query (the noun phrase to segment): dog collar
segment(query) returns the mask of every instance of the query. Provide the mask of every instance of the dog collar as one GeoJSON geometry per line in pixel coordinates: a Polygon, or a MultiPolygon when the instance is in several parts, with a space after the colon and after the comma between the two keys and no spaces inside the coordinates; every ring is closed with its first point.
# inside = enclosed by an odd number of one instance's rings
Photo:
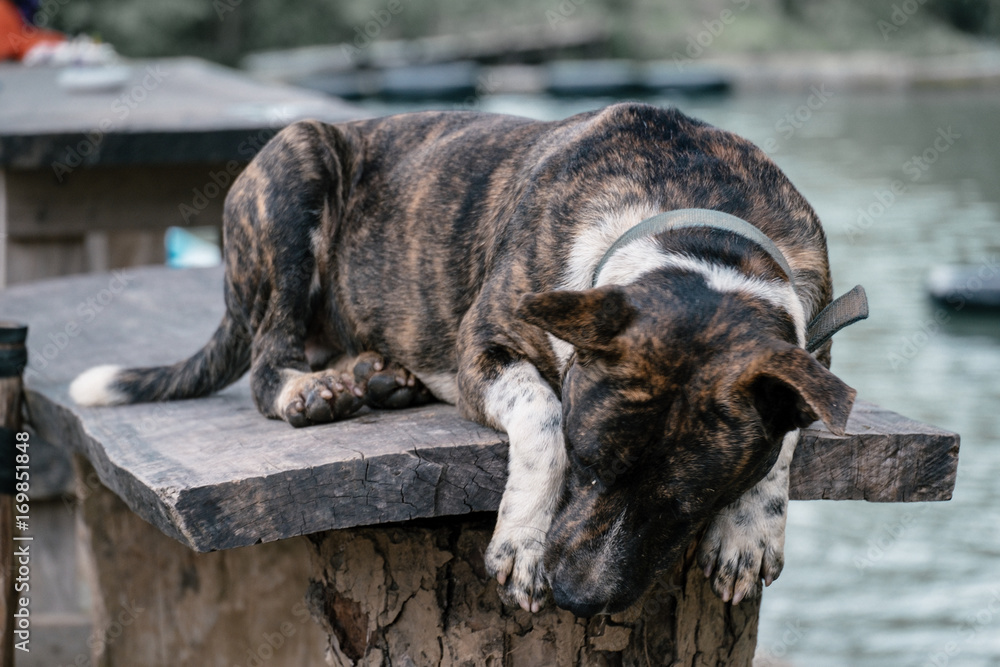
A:
{"type": "Polygon", "coordinates": [[[718,229],[736,234],[743,237],[759,246],[768,253],[786,274],[794,287],[794,278],[788,262],[777,246],[759,229],[741,218],[720,211],[698,208],[673,210],[655,215],[642,221],[628,230],[617,239],[606,252],[595,269],[592,278],[592,286],[596,286],[600,272],[615,252],[626,245],[641,237],[656,235],[668,231],[686,228],[705,228],[718,229]]]}
{"type": "MultiPolygon", "coordinates": [[[[592,275],[592,287],[596,285],[600,273],[612,255],[621,248],[639,238],[656,235],[668,231],[687,228],[705,228],[718,229],[736,234],[759,246],[777,263],[787,276],[794,290],[795,286],[794,275],[786,258],[774,242],[759,229],[741,218],[720,211],[705,209],[681,209],[658,214],[642,221],[628,230],[615,241],[600,260],[592,275]]],[[[833,301],[809,323],[806,334],[808,351],[812,353],[844,327],[867,318],[869,313],[866,295],[862,285],[857,285],[851,290],[833,301]]]]}

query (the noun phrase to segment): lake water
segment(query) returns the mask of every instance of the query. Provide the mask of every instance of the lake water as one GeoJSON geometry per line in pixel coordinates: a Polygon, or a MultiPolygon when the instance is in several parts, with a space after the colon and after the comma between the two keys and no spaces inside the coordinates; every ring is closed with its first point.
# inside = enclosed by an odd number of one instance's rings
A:
{"type": "MultiPolygon", "coordinates": [[[[798,667],[914,665],[1000,666],[1000,318],[941,311],[925,298],[925,281],[933,266],[958,263],[1000,272],[1000,95],[992,93],[851,94],[825,88],[816,93],[726,97],[714,100],[654,99],[744,136],[765,147],[818,212],[827,230],[837,295],[860,282],[868,290],[871,318],[838,334],[833,351],[833,370],[867,399],[904,414],[962,434],[958,485],[950,502],[882,505],[862,502],[795,502],[790,508],[784,573],[766,593],[762,607],[758,653],[798,667]]],[[[615,100],[558,100],[536,97],[488,97],[476,103],[480,109],[551,119],[602,106],[615,100]]],[[[371,104],[379,114],[403,109],[371,104]]]]}
{"type": "Polygon", "coordinates": [[[955,263],[979,266],[995,275],[1000,267],[1000,95],[835,96],[811,114],[802,110],[809,96],[742,98],[716,105],[680,105],[693,114],[775,149],[771,155],[817,210],[827,229],[837,294],[860,282],[868,290],[871,318],[837,335],[833,369],[865,398],[912,417],[953,430],[963,435],[955,497],[950,502],[879,505],[861,502],[803,502],[790,505],[785,572],[764,598],[758,651],[800,665],[999,665],[1000,657],[1000,319],[948,313],[927,302],[924,285],[932,266],[955,263]]]}

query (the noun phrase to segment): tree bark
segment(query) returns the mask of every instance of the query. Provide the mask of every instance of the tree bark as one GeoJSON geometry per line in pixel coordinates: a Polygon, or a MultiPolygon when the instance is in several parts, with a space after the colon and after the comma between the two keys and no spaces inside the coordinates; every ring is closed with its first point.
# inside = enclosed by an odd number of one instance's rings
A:
{"type": "Polygon", "coordinates": [[[324,666],[325,635],[311,619],[304,595],[308,586],[309,550],[305,537],[212,553],[195,553],[134,514],[122,501],[100,483],[86,459],[76,455],[80,525],[85,564],[92,591],[93,634],[88,643],[92,652],[90,664],[102,667],[141,665],[145,667],[262,667],[269,665],[324,666]]]}
{"type": "Polygon", "coordinates": [[[502,606],[494,582],[483,569],[483,555],[492,533],[494,515],[485,514],[462,518],[436,519],[325,532],[309,537],[314,547],[313,581],[309,596],[311,612],[329,634],[328,663],[338,667],[393,665],[474,666],[554,665],[559,666],[682,665],[694,667],[751,665],[755,648],[759,600],[748,600],[736,607],[720,602],[693,561],[693,549],[675,572],[662,577],[636,605],[622,613],[582,619],[549,604],[537,615],[502,606]]]}

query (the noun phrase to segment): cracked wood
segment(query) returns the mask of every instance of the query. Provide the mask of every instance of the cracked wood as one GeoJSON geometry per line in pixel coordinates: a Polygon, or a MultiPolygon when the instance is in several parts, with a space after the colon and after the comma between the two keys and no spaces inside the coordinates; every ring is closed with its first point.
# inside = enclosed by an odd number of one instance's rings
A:
{"type": "MultiPolygon", "coordinates": [[[[221,269],[176,271],[163,268],[128,269],[114,280],[110,274],[87,275],[14,287],[0,295],[0,315],[28,320],[30,362],[25,374],[29,418],[41,437],[77,450],[89,459],[103,482],[126,502],[131,509],[168,535],[199,551],[225,549],[334,529],[497,509],[506,471],[506,436],[460,418],[454,408],[439,403],[408,411],[368,412],[336,424],[299,429],[262,418],[252,404],[246,378],[215,396],[197,400],[106,408],[81,408],[72,404],[66,390],[71,378],[97,363],[144,365],[176,362],[200,348],[212,332],[223,311],[221,269]]],[[[792,499],[862,499],[891,502],[948,499],[954,486],[959,436],[906,418],[868,403],[858,402],[844,437],[835,436],[818,426],[806,430],[792,466],[792,499]]]]}

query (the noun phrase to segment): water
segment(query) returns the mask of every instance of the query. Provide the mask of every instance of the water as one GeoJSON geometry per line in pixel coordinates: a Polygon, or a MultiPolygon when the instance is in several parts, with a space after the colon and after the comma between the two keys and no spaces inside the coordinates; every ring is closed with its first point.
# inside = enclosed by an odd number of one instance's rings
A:
{"type": "MultiPolygon", "coordinates": [[[[860,502],[799,502],[790,504],[785,573],[764,595],[757,653],[797,666],[1000,665],[1000,318],[947,313],[927,302],[923,283],[934,265],[960,263],[1000,272],[1000,95],[993,93],[903,94],[858,95],[826,90],[811,99],[811,93],[728,98],[711,101],[649,100],[659,104],[675,103],[687,112],[763,145],[816,209],[827,228],[836,293],[840,294],[859,282],[867,288],[872,317],[840,333],[835,341],[833,370],[865,398],[916,419],[961,433],[962,439],[958,480],[953,500],[945,503],[875,504],[860,502]]],[[[553,119],[606,104],[614,100],[555,100],[538,97],[493,97],[480,100],[480,109],[553,119]]],[[[372,105],[380,113],[402,109],[372,105]]]]}
{"type": "Polygon", "coordinates": [[[817,210],[826,227],[837,294],[860,282],[869,292],[871,319],[837,335],[833,369],[865,398],[907,415],[962,434],[958,481],[952,502],[878,505],[861,502],[803,502],[790,505],[785,572],[764,598],[758,651],[801,665],[1000,665],[1000,431],[1000,318],[961,316],[938,309],[925,299],[924,282],[933,265],[960,263],[1000,272],[1000,141],[1000,95],[954,95],[835,96],[797,127],[780,119],[800,110],[807,97],[739,99],[721,106],[684,107],[715,124],[737,131],[762,145],[773,137],[780,143],[772,156],[817,210]]]}

